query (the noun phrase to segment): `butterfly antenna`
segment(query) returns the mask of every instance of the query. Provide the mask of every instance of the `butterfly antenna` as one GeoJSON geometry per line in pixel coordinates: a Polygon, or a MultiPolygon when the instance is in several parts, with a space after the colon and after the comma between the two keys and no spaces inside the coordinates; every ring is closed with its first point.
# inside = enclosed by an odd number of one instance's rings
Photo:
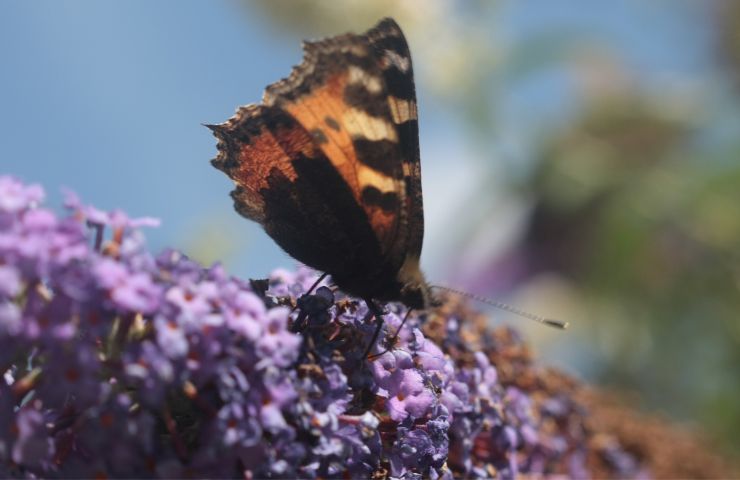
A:
{"type": "Polygon", "coordinates": [[[519,309],[507,304],[489,299],[481,296],[439,285],[431,285],[431,288],[444,290],[448,292],[467,297],[494,307],[548,326],[564,330],[568,328],[569,323],[553,319],[545,318],[519,309]]]}

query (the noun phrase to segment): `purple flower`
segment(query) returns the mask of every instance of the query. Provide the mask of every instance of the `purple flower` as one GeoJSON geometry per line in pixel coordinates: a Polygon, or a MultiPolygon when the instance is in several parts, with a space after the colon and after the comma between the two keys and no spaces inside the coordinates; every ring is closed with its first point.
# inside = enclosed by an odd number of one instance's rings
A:
{"type": "Polygon", "coordinates": [[[0,299],[13,297],[19,293],[21,289],[21,276],[17,269],[9,265],[0,265],[0,299]]]}
{"type": "Polygon", "coordinates": [[[19,465],[25,466],[31,468],[37,468],[46,469],[51,462],[54,451],[54,443],[48,434],[43,416],[40,412],[30,407],[19,409],[15,416],[15,428],[17,435],[13,443],[11,455],[12,461],[19,465]]]}
{"type": "Polygon", "coordinates": [[[123,356],[124,361],[122,374],[119,379],[122,384],[131,386],[137,391],[141,400],[147,405],[154,407],[161,405],[168,391],[178,378],[179,370],[166,354],[150,341],[145,341],[139,344],[134,344],[129,346],[123,356]]]}
{"type": "Polygon", "coordinates": [[[413,338],[413,342],[410,346],[414,354],[414,360],[417,365],[423,369],[429,371],[435,371],[446,377],[451,376],[454,372],[454,366],[444,355],[440,348],[432,342],[424,338],[422,333],[418,328],[414,328],[412,334],[413,338]]]}
{"type": "Polygon", "coordinates": [[[63,189],[64,201],[64,206],[73,211],[76,216],[81,220],[93,225],[110,227],[115,230],[118,229],[134,229],[144,227],[157,227],[161,224],[160,220],[152,217],[145,217],[133,219],[129,217],[126,213],[120,210],[115,210],[108,212],[100,210],[92,206],[84,205],[79,198],[76,193],[67,189],[63,189]]]}
{"type": "Polygon", "coordinates": [[[207,315],[212,312],[212,302],[218,297],[218,287],[212,282],[202,282],[195,284],[190,284],[182,286],[178,285],[172,287],[166,292],[165,297],[168,301],[178,308],[179,312],[178,318],[178,322],[184,326],[191,325],[196,326],[207,315]]]}
{"type": "Polygon", "coordinates": [[[124,394],[107,396],[99,405],[85,411],[67,431],[64,460],[58,471],[65,476],[133,477],[151,476],[156,434],[155,428],[156,424],[155,418],[145,409],[135,408],[130,397],[124,394]]]}
{"type": "Polygon", "coordinates": [[[277,405],[281,409],[290,406],[296,399],[298,395],[295,378],[275,366],[270,366],[259,372],[266,395],[263,395],[263,403],[271,402],[277,405]]]}
{"type": "Polygon", "coordinates": [[[396,421],[401,421],[408,417],[415,418],[419,418],[426,414],[431,405],[436,399],[434,395],[424,383],[422,375],[414,369],[401,369],[394,372],[392,376],[393,387],[389,391],[389,398],[387,402],[388,410],[391,418],[396,421]]]}
{"type": "Polygon", "coordinates": [[[0,256],[4,258],[6,263],[13,263],[20,272],[34,280],[55,274],[58,269],[67,267],[70,262],[84,259],[87,251],[82,232],[79,228],[74,228],[67,222],[59,222],[50,211],[38,208],[26,211],[5,228],[0,230],[0,256]]]}
{"type": "Polygon", "coordinates": [[[98,401],[102,388],[99,378],[101,365],[93,346],[79,341],[75,346],[62,344],[49,349],[47,353],[49,358],[46,364],[38,390],[40,397],[44,399],[44,407],[58,408],[66,405],[75,405],[79,408],[84,408],[98,401]]]}
{"type": "Polygon", "coordinates": [[[131,272],[126,266],[107,257],[98,262],[93,269],[93,273],[100,284],[107,292],[114,307],[122,311],[147,314],[153,312],[159,305],[162,287],[154,283],[150,275],[143,272],[131,272]]]}
{"type": "Polygon", "coordinates": [[[257,368],[263,365],[275,365],[281,367],[286,367],[296,360],[301,340],[298,336],[292,333],[287,330],[287,323],[289,311],[286,307],[277,307],[269,311],[267,315],[262,336],[256,342],[257,353],[262,359],[257,368]]]}
{"type": "Polygon", "coordinates": [[[284,416],[278,405],[270,402],[262,405],[259,412],[259,420],[264,429],[274,434],[278,433],[282,430],[288,430],[288,425],[284,416]]]}
{"type": "MultiPolygon", "coordinates": [[[[413,312],[391,346],[387,340],[398,330],[407,309],[388,303],[382,334],[373,351],[389,350],[371,361],[362,356],[376,328],[365,303],[323,285],[306,295],[318,274],[307,268],[274,271],[268,282],[250,282],[230,277],[220,264],[206,269],[172,249],[155,257],[148,253],[139,227],[156,225],[152,219],[131,219],[122,211],[105,212],[82,204],[74,194],[67,194],[68,217],[60,217],[40,206],[43,189],[0,176],[0,361],[4,374],[0,383],[0,475],[43,477],[372,477],[383,473],[402,478],[540,475],[563,470],[574,476],[588,476],[588,439],[581,423],[585,412],[567,393],[531,392],[503,383],[486,353],[469,350],[463,316],[446,318],[441,346],[424,336],[424,312],[413,312]]],[[[643,474],[644,466],[616,442],[601,454],[616,476],[643,474]]],[[[489,350],[501,349],[500,340],[488,338],[482,343],[489,350]]]]}
{"type": "Polygon", "coordinates": [[[218,366],[216,382],[219,395],[224,402],[229,403],[242,404],[249,401],[250,389],[251,386],[246,373],[237,365],[230,362],[220,362],[218,366]]]}
{"type": "Polygon", "coordinates": [[[157,316],[154,321],[157,343],[165,355],[170,358],[175,359],[183,357],[188,353],[189,345],[187,337],[185,332],[176,321],[168,319],[162,316],[157,316]]]}
{"type": "MultiPolygon", "coordinates": [[[[430,476],[430,468],[439,469],[444,465],[447,455],[446,445],[436,445],[428,432],[420,428],[409,430],[404,427],[400,427],[398,433],[398,439],[393,445],[390,458],[391,475],[395,477],[408,477],[414,474],[420,477],[430,476]]],[[[441,476],[442,471],[437,474],[441,476]]]]}
{"type": "Polygon", "coordinates": [[[394,377],[394,373],[400,370],[410,369],[414,367],[412,354],[400,348],[386,352],[374,360],[371,365],[375,381],[379,387],[378,394],[386,397],[390,396],[388,392],[396,387],[397,383],[394,377]]]}
{"type": "MultiPolygon", "coordinates": [[[[17,336],[21,332],[23,327],[22,320],[22,313],[20,309],[16,304],[4,301],[0,301],[0,337],[4,336],[13,337],[17,336]]],[[[0,354],[0,358],[2,358],[2,354],[0,354]]]]}
{"type": "Polygon", "coordinates": [[[256,418],[245,411],[242,404],[228,403],[221,408],[217,414],[220,435],[225,447],[229,448],[235,446],[248,447],[258,444],[262,438],[262,430],[260,425],[256,418]]]}
{"type": "Polygon", "coordinates": [[[253,342],[259,339],[263,332],[265,324],[266,309],[263,301],[252,292],[240,290],[236,290],[233,295],[232,304],[224,310],[224,316],[226,324],[230,329],[253,342]]]}
{"type": "Polygon", "coordinates": [[[43,188],[37,184],[25,185],[21,182],[13,177],[9,176],[0,176],[0,212],[7,213],[17,213],[32,207],[43,202],[45,195],[43,188]]]}

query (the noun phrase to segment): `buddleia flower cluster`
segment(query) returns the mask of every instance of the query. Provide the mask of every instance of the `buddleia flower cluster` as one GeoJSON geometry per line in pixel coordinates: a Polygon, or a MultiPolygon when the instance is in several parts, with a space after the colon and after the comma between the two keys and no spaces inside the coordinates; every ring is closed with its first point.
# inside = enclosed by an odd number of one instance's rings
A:
{"type": "MultiPolygon", "coordinates": [[[[474,337],[466,330],[468,310],[452,302],[435,312],[410,312],[396,303],[386,305],[380,338],[366,356],[377,322],[365,303],[322,283],[308,293],[318,274],[302,266],[295,271],[277,270],[267,279],[246,281],[228,275],[220,265],[204,268],[173,249],[153,256],[145,247],[141,228],[157,226],[156,219],[134,219],[119,211],[105,212],[83,204],[73,193],[67,193],[62,217],[43,206],[44,190],[11,177],[0,177],[0,426],[0,477],[326,478],[391,478],[514,477],[520,474],[558,474],[588,478],[590,443],[581,421],[587,413],[569,396],[538,386],[503,382],[499,371],[520,372],[523,379],[529,367],[506,353],[522,344],[511,329],[474,337]]],[[[615,443],[602,451],[613,475],[623,477],[644,473],[639,461],[615,443]]]]}

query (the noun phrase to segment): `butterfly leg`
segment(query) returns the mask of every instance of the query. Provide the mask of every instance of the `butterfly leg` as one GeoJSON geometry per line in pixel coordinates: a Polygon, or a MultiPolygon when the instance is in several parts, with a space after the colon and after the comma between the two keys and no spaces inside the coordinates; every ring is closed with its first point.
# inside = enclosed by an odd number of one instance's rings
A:
{"type": "Polygon", "coordinates": [[[377,305],[373,300],[369,299],[365,299],[368,309],[372,312],[376,319],[376,328],[372,337],[363,355],[363,358],[367,358],[375,344],[378,338],[384,322],[383,317],[384,313],[382,308],[377,305]]]}
{"type": "MultiPolygon", "coordinates": [[[[390,344],[394,345],[403,327],[410,315],[412,309],[408,309],[407,312],[398,328],[395,333],[391,339],[390,344]]],[[[383,352],[369,356],[368,359],[373,360],[381,356],[390,351],[392,347],[388,347],[383,352]]]]}
{"type": "MultiPolygon", "coordinates": [[[[306,293],[303,294],[302,297],[306,295],[310,295],[313,290],[328,276],[328,273],[324,272],[311,286],[306,293]]],[[[291,309],[291,313],[292,313],[298,308],[298,304],[297,304],[291,309]]]]}
{"type": "Polygon", "coordinates": [[[306,295],[310,294],[328,275],[328,273],[324,272],[312,285],[305,294],[306,295]]]}

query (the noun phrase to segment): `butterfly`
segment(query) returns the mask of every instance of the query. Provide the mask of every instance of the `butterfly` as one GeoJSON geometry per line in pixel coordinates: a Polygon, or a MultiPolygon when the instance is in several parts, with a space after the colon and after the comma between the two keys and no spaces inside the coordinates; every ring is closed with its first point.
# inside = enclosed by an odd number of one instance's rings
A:
{"type": "Polygon", "coordinates": [[[218,140],[218,155],[211,163],[234,181],[236,187],[231,193],[237,213],[260,224],[282,249],[300,262],[329,274],[340,289],[366,300],[372,309],[373,301],[399,301],[413,309],[425,309],[435,302],[419,265],[424,227],[416,98],[410,50],[401,29],[393,19],[387,17],[362,35],[349,33],[303,44],[304,59],[287,77],[266,87],[261,103],[241,106],[233,117],[221,124],[209,126],[218,140]]]}

